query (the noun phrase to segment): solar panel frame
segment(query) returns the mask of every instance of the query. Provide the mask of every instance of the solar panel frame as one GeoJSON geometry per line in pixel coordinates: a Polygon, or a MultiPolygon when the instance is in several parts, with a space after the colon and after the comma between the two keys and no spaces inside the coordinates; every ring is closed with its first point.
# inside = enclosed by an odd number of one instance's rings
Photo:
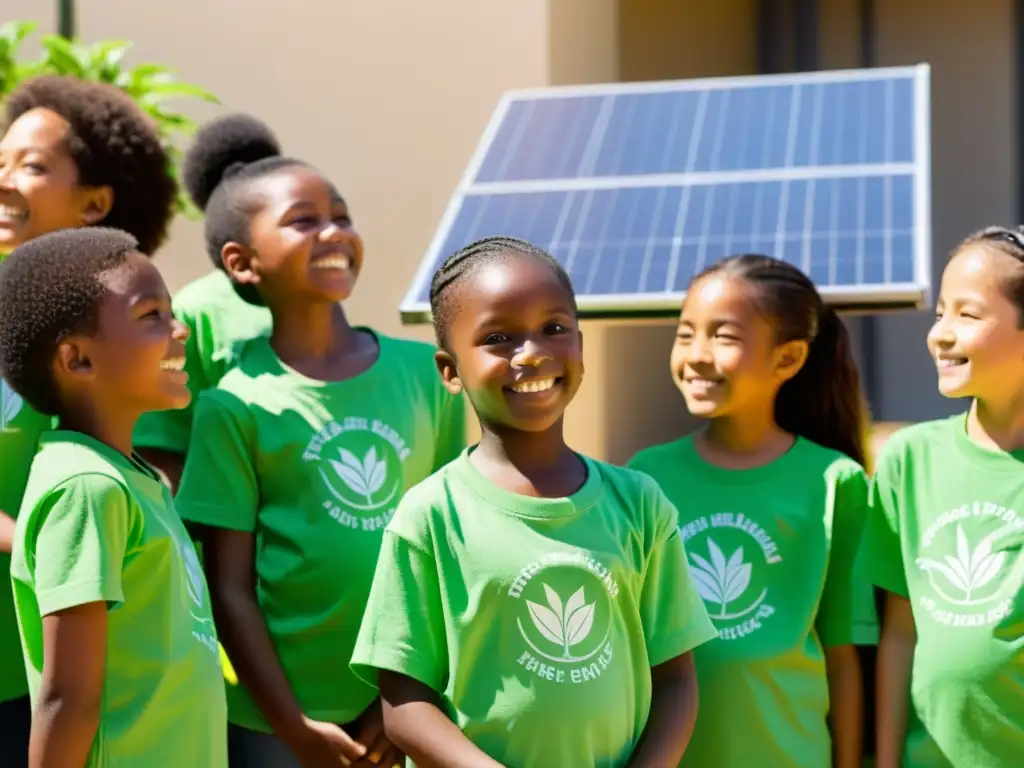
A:
{"type": "MultiPolygon", "coordinates": [[[[679,186],[685,190],[694,184],[718,184],[736,181],[815,179],[910,175],[913,181],[913,281],[883,284],[817,285],[825,301],[838,309],[880,311],[923,307],[931,302],[931,278],[930,67],[926,63],[911,66],[685,80],[541,87],[508,91],[501,97],[448,204],[399,308],[404,324],[430,322],[430,303],[425,300],[432,275],[440,262],[440,252],[466,198],[479,195],[510,192],[618,189],[633,186],[679,186]],[[582,96],[654,94],[682,91],[705,91],[773,85],[803,85],[895,79],[908,78],[913,82],[913,160],[908,163],[784,167],[759,170],[713,171],[636,176],[578,177],[476,182],[487,155],[513,104],[518,102],[582,96]]],[[[577,296],[581,318],[676,317],[685,291],[654,291],[637,293],[593,294],[581,293],[577,296]]]]}

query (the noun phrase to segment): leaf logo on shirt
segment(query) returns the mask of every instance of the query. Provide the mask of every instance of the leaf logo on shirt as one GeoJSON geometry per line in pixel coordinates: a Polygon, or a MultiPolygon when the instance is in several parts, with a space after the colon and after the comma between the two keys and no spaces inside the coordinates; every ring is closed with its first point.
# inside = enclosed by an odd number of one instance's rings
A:
{"type": "Polygon", "coordinates": [[[964,593],[966,600],[971,600],[973,592],[990,583],[998,574],[1004,564],[1006,556],[1005,552],[992,553],[992,545],[999,532],[986,536],[972,553],[965,533],[962,526],[958,525],[956,530],[957,546],[956,557],[946,555],[943,562],[926,558],[919,558],[918,563],[923,570],[933,570],[939,572],[953,585],[964,593]]]}
{"type": "Polygon", "coordinates": [[[387,478],[387,464],[385,460],[378,458],[376,447],[370,447],[361,461],[351,452],[343,448],[339,448],[340,462],[330,458],[329,462],[342,481],[355,493],[365,498],[367,504],[373,504],[372,496],[382,488],[387,478]]]}
{"type": "Polygon", "coordinates": [[[6,428],[10,424],[11,424],[20,411],[23,405],[23,399],[8,385],[6,381],[0,378],[0,429],[6,428]]]}
{"type": "Polygon", "coordinates": [[[532,621],[539,632],[549,641],[562,647],[564,658],[570,658],[570,648],[584,641],[592,629],[594,620],[595,602],[586,603],[583,586],[579,588],[564,605],[559,596],[549,585],[543,584],[548,606],[526,600],[532,621]]]}
{"type": "Polygon", "coordinates": [[[689,553],[695,566],[691,569],[692,577],[699,593],[704,600],[717,603],[721,608],[718,618],[725,618],[728,604],[741,596],[750,583],[752,567],[750,563],[744,563],[742,546],[738,547],[727,560],[719,547],[712,539],[707,538],[710,561],[693,552],[689,553]]]}

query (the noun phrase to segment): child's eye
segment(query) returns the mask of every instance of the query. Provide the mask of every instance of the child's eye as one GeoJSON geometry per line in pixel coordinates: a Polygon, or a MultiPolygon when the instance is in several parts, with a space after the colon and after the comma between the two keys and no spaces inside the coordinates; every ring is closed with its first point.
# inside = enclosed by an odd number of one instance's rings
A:
{"type": "Polygon", "coordinates": [[[544,332],[550,335],[555,335],[564,333],[568,331],[567,327],[560,323],[554,322],[547,325],[544,332]]]}
{"type": "Polygon", "coordinates": [[[497,344],[505,343],[508,339],[505,335],[498,333],[491,333],[484,340],[484,344],[488,346],[499,345],[497,344]]]}

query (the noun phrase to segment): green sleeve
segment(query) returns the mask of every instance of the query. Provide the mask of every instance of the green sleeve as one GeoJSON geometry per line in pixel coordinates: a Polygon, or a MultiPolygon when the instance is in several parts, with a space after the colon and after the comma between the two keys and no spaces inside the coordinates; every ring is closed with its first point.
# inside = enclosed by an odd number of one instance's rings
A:
{"type": "Polygon", "coordinates": [[[211,385],[207,377],[203,350],[208,346],[203,343],[205,324],[192,312],[176,308],[175,317],[189,328],[189,337],[185,343],[185,370],[188,375],[188,385],[192,398],[188,406],[181,409],[149,412],[142,415],[137,424],[133,434],[133,443],[138,448],[150,448],[185,454],[188,448],[194,411],[200,393],[211,385]]]}
{"type": "Polygon", "coordinates": [[[649,507],[653,513],[646,518],[651,521],[653,544],[648,555],[640,600],[640,611],[650,666],[655,666],[673,659],[718,636],[718,634],[708,616],[704,603],[693,582],[682,537],[678,529],[678,512],[654,481],[644,477],[649,507]]]}
{"type": "Polygon", "coordinates": [[[847,645],[874,645],[878,639],[878,625],[872,585],[855,572],[855,560],[863,531],[868,497],[868,479],[860,466],[843,471],[834,481],[831,505],[831,539],[827,573],[815,626],[824,647],[847,645]]]}
{"type": "Polygon", "coordinates": [[[442,396],[434,471],[438,470],[460,455],[467,443],[465,395],[452,396],[442,386],[442,396]]]}
{"type": "Polygon", "coordinates": [[[33,586],[42,616],[80,605],[102,601],[114,606],[123,603],[122,569],[126,554],[138,536],[138,519],[133,515],[126,489],[112,478],[98,474],[84,474],[69,479],[51,491],[32,516],[31,533],[26,539],[27,558],[32,568],[33,586]]]}
{"type": "Polygon", "coordinates": [[[411,542],[391,529],[387,529],[384,534],[381,549],[369,598],[353,653],[352,668],[357,675],[372,685],[377,685],[376,672],[381,669],[398,673],[416,680],[439,693],[445,691],[448,675],[447,641],[438,572],[434,558],[426,549],[411,542]]]}
{"type": "Polygon", "coordinates": [[[180,487],[175,503],[181,517],[187,521],[224,529],[252,532],[256,527],[259,496],[255,451],[257,435],[248,407],[233,395],[223,390],[213,389],[202,393],[196,406],[194,425],[180,487]]]}
{"type": "Polygon", "coordinates": [[[897,455],[888,450],[896,441],[890,441],[879,458],[878,466],[869,486],[867,515],[857,561],[858,572],[870,583],[899,596],[909,597],[900,541],[897,494],[900,471],[897,455]]]}

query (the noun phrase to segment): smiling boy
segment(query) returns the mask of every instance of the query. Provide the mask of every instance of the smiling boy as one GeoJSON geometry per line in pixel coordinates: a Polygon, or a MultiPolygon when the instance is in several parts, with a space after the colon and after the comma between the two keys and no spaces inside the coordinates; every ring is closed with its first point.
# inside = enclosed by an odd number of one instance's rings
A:
{"type": "Polygon", "coordinates": [[[190,397],[182,367],[185,330],[170,314],[170,300],[161,276],[133,237],[118,230],[91,228],[45,234],[15,249],[0,271],[0,372],[15,392],[40,413],[57,417],[59,429],[44,436],[32,468],[17,522],[12,560],[14,596],[33,709],[29,754],[30,767],[120,765],[226,767],[225,696],[206,586],[194,549],[156,472],[131,452],[132,430],[142,412],[186,405],[190,397]]]}

